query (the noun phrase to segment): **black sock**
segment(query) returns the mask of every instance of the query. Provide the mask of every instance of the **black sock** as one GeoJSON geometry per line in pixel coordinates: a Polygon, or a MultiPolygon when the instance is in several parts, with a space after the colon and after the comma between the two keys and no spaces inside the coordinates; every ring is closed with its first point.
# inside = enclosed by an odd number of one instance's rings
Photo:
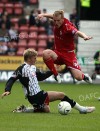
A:
{"type": "Polygon", "coordinates": [[[88,80],[88,77],[84,75],[84,76],[83,80],[86,81],[84,80],[88,80]]]}
{"type": "Polygon", "coordinates": [[[68,97],[66,96],[60,101],[65,101],[69,102],[72,108],[75,106],[76,102],[68,97]]]}

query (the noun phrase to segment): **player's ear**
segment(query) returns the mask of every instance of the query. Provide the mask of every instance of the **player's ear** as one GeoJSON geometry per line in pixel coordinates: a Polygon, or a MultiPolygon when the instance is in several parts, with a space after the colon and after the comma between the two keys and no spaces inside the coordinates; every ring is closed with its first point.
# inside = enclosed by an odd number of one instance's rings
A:
{"type": "Polygon", "coordinates": [[[30,62],[31,62],[31,58],[28,58],[27,61],[30,62]]]}

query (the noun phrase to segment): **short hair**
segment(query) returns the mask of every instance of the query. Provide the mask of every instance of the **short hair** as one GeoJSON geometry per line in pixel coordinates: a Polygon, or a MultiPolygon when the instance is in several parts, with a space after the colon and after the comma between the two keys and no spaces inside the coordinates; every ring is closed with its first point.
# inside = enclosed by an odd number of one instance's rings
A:
{"type": "Polygon", "coordinates": [[[62,10],[57,10],[59,11],[55,11],[53,15],[53,16],[57,16],[56,17],[60,15],[61,15],[62,18],[64,18],[64,11],[62,10]]]}
{"type": "Polygon", "coordinates": [[[43,12],[47,12],[47,11],[44,7],[43,12]]]}
{"type": "Polygon", "coordinates": [[[23,54],[24,58],[24,61],[27,61],[29,57],[30,58],[33,56],[37,56],[38,54],[36,50],[29,48],[30,49],[26,49],[23,54]]]}

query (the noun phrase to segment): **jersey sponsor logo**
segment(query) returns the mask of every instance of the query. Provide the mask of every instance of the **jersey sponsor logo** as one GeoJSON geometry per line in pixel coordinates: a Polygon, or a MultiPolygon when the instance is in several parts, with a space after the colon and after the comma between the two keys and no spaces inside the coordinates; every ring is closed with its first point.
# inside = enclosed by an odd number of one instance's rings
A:
{"type": "Polygon", "coordinates": [[[55,37],[60,40],[63,40],[63,38],[56,35],[55,37]]]}

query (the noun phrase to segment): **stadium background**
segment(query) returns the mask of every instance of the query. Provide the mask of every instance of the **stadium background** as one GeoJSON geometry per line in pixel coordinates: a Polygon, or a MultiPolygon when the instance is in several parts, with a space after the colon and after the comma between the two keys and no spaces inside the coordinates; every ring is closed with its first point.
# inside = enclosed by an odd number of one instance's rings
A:
{"type": "MultiPolygon", "coordinates": [[[[89,9],[88,16],[88,20],[86,17],[83,21],[81,14],[81,5],[80,0],[58,0],[56,1],[50,0],[46,3],[45,0],[25,0],[27,1],[21,0],[1,0],[0,7],[0,46],[4,45],[3,46],[4,50],[0,52],[0,81],[4,81],[8,79],[11,75],[14,69],[16,69],[23,61],[22,55],[25,48],[34,48],[38,51],[39,55],[39,56],[37,60],[37,67],[38,67],[43,70],[47,70],[47,68],[42,59],[42,51],[47,48],[51,48],[54,38],[53,34],[52,29],[53,24],[51,20],[44,19],[44,20],[39,22],[35,19],[38,13],[47,12],[52,14],[55,10],[62,9],[65,11],[65,17],[73,21],[73,17],[69,17],[73,14],[73,10],[75,7],[77,11],[77,15],[78,16],[74,17],[74,21],[76,25],[79,29],[80,30],[94,37],[94,39],[90,41],[86,42],[85,42],[81,39],[75,39],[76,41],[75,42],[78,60],[81,66],[83,71],[91,76],[93,76],[92,75],[94,71],[94,61],[93,57],[96,51],[100,49],[100,21],[99,23],[100,17],[99,13],[100,11],[100,7],[99,9],[100,1],[98,0],[91,0],[91,5],[89,9]],[[2,25],[4,25],[5,23],[6,29],[3,29],[2,25]]],[[[65,74],[63,74],[63,81],[66,82],[72,82],[72,78],[69,72],[65,74]]],[[[98,74],[95,81],[93,82],[98,83],[100,82],[100,77],[98,74]]],[[[50,79],[46,81],[54,82],[53,78],[50,79]]],[[[60,70],[64,68],[62,66],[60,70]]]]}

